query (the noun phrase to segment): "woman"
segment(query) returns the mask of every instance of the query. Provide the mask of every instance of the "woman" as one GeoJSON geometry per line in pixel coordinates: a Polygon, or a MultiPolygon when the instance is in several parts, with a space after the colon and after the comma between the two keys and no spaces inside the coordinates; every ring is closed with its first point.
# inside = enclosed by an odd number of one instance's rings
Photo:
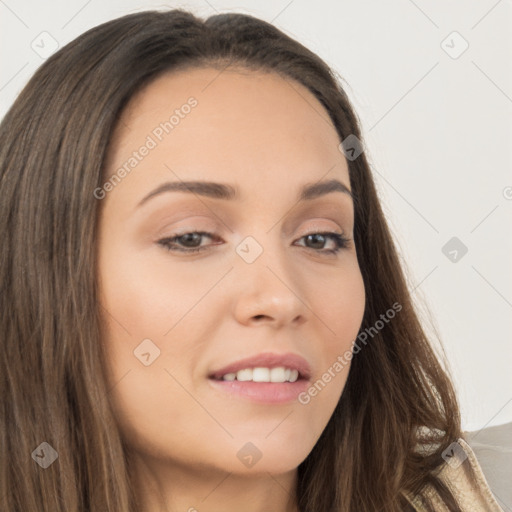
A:
{"type": "Polygon", "coordinates": [[[202,20],[183,10],[134,13],[93,28],[54,54],[36,72],[0,125],[1,228],[8,241],[2,254],[2,457],[0,483],[3,510],[96,511],[246,510],[307,511],[500,510],[461,431],[459,409],[453,388],[418,321],[374,186],[356,116],[334,73],[314,54],[266,22],[242,14],[222,14],[202,20]]]}

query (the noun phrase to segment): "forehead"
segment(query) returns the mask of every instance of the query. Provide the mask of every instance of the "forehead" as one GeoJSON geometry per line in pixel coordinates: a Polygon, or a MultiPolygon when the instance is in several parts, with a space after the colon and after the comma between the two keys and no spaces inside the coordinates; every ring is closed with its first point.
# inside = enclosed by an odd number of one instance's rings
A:
{"type": "Polygon", "coordinates": [[[348,183],[348,168],[345,158],[338,148],[339,140],[337,133],[324,107],[305,86],[275,73],[236,68],[224,70],[205,67],[180,70],[163,74],[148,84],[132,98],[126,107],[113,137],[110,150],[109,170],[124,163],[130,155],[150,139],[154,142],[154,147],[138,166],[138,172],[130,175],[131,183],[146,181],[150,176],[177,179],[168,172],[170,167],[180,176],[197,179],[215,178],[221,181],[244,181],[261,185],[279,177],[303,176],[302,181],[320,179],[329,172],[329,178],[344,178],[348,183]]]}
{"type": "Polygon", "coordinates": [[[135,118],[150,116],[160,109],[172,109],[181,105],[191,96],[195,97],[200,104],[204,116],[218,116],[227,122],[249,115],[256,117],[273,114],[268,118],[288,117],[290,121],[311,120],[315,117],[314,127],[323,123],[326,128],[334,129],[327,113],[319,101],[305,86],[291,79],[269,71],[257,71],[239,67],[220,69],[205,67],[192,67],[164,73],[149,83],[130,100],[123,114],[124,121],[128,123],[135,118]]]}

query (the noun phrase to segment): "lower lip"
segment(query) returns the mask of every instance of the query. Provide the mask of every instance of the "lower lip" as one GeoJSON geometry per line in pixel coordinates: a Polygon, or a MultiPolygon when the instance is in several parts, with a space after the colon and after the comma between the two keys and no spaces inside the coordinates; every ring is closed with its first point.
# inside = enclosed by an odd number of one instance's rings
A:
{"type": "Polygon", "coordinates": [[[239,381],[229,381],[209,379],[209,381],[214,388],[235,396],[248,399],[253,402],[269,404],[282,404],[291,402],[297,400],[298,395],[306,390],[309,385],[309,381],[305,379],[300,379],[294,382],[273,383],[267,382],[239,381]]]}

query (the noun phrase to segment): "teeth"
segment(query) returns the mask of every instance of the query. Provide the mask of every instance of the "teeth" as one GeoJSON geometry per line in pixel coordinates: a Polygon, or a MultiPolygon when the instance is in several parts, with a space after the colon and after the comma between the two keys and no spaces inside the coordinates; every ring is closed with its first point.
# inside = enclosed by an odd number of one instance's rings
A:
{"type": "Polygon", "coordinates": [[[225,374],[221,379],[227,381],[232,381],[236,380],[241,381],[266,382],[280,383],[285,382],[295,382],[298,378],[299,372],[295,369],[280,367],[276,367],[271,369],[263,367],[258,367],[254,368],[249,368],[241,370],[235,373],[231,373],[225,374]]]}
{"type": "Polygon", "coordinates": [[[294,370],[291,370],[290,376],[289,378],[290,382],[295,382],[298,378],[298,371],[296,369],[292,369],[294,370]]]}
{"type": "Polygon", "coordinates": [[[236,379],[239,381],[251,381],[253,377],[253,370],[251,369],[243,369],[245,370],[241,370],[236,373],[236,379]]]}
{"type": "Polygon", "coordinates": [[[275,367],[277,368],[272,368],[269,373],[270,375],[270,381],[273,382],[284,382],[287,380],[286,377],[286,370],[282,367],[275,367]]]}
{"type": "Polygon", "coordinates": [[[257,367],[259,368],[254,368],[252,372],[252,380],[255,382],[269,382],[270,380],[270,370],[267,368],[261,368],[257,367]]]}

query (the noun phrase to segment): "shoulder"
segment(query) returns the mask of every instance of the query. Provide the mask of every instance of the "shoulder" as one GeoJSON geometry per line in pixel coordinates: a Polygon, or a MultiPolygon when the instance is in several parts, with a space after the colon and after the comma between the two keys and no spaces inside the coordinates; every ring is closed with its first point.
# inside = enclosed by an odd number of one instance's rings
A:
{"type": "MultiPolygon", "coordinates": [[[[463,438],[459,438],[456,442],[452,443],[443,453],[444,462],[436,476],[451,490],[463,512],[503,512],[493,495],[473,451],[463,438]],[[469,474],[472,470],[476,478],[476,484],[471,483],[469,474]]],[[[430,498],[436,512],[450,512],[434,488],[429,488],[424,491],[424,495],[430,498]]],[[[422,512],[426,510],[419,497],[415,498],[407,497],[417,512],[422,512]]]]}

